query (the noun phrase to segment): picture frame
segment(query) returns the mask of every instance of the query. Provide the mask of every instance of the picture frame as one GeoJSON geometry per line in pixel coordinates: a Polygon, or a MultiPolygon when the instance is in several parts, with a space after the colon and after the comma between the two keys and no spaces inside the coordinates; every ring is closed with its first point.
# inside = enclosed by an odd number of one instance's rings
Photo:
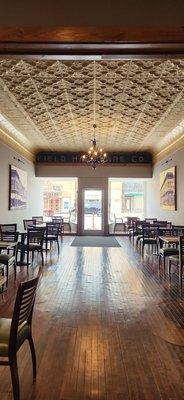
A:
{"type": "Polygon", "coordinates": [[[9,210],[24,209],[26,209],[27,205],[27,172],[13,165],[9,165],[9,210]]]}
{"type": "Polygon", "coordinates": [[[168,168],[160,173],[160,206],[162,210],[171,211],[176,211],[177,207],[176,200],[176,166],[168,168]]]}

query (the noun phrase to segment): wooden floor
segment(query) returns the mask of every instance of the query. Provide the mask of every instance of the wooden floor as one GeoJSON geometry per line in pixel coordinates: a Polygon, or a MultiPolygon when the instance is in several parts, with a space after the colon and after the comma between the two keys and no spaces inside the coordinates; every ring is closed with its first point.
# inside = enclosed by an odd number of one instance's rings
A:
{"type": "MultiPolygon", "coordinates": [[[[184,297],[179,293],[177,277],[174,273],[171,285],[167,277],[163,278],[162,272],[158,273],[157,256],[145,254],[143,261],[127,238],[119,238],[122,248],[92,248],[70,247],[72,237],[66,237],[63,242],[59,259],[54,252],[48,255],[38,292],[33,320],[33,334],[35,341],[38,365],[37,383],[33,386],[30,354],[27,342],[23,345],[18,356],[21,396],[21,400],[77,400],[86,399],[131,400],[184,399],[184,369],[183,365],[184,355],[184,297]]],[[[12,274],[8,293],[0,296],[1,317],[11,316],[12,308],[18,282],[14,283],[12,274]]],[[[11,379],[8,367],[0,367],[0,400],[12,399],[11,379]]],[[[26,279],[26,268],[17,274],[20,281],[26,279]]],[[[30,276],[38,271],[36,265],[30,271],[30,276]]]]}

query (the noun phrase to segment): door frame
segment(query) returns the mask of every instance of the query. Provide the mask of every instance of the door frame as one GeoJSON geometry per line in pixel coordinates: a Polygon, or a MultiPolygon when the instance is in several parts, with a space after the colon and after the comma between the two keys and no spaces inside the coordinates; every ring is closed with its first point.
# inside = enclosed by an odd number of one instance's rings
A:
{"type": "Polygon", "coordinates": [[[104,234],[104,190],[103,188],[95,187],[86,187],[82,189],[82,235],[85,236],[103,236],[104,234]],[[101,191],[102,195],[102,229],[100,230],[85,230],[84,227],[84,199],[85,201],[84,195],[86,190],[92,190],[101,191]]]}

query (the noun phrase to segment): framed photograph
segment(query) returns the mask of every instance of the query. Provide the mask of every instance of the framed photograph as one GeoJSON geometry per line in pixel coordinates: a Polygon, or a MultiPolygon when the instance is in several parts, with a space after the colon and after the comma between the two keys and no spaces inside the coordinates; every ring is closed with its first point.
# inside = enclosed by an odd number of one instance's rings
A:
{"type": "Polygon", "coordinates": [[[172,167],[165,170],[160,173],[160,203],[161,209],[169,211],[175,211],[176,209],[176,167],[172,167]]]}
{"type": "Polygon", "coordinates": [[[13,165],[10,165],[9,170],[9,210],[20,209],[25,209],[27,206],[27,173],[23,170],[18,168],[13,165]]]}

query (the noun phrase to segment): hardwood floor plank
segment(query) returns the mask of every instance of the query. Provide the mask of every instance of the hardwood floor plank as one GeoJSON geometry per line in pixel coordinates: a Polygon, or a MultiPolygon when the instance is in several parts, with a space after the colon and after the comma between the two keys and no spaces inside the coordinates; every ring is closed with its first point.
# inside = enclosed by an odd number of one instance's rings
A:
{"type": "MultiPolygon", "coordinates": [[[[158,271],[158,258],[146,251],[143,258],[127,237],[118,237],[121,248],[95,248],[69,247],[73,237],[65,237],[60,248],[60,255],[54,250],[47,256],[39,284],[33,319],[33,333],[36,349],[38,369],[36,385],[32,385],[32,373],[30,352],[27,342],[23,345],[18,354],[18,359],[21,393],[21,400],[182,400],[184,391],[184,293],[179,292],[177,270],[169,282],[168,275],[163,276],[163,270],[158,271]]],[[[17,269],[17,281],[14,283],[14,273],[10,271],[8,292],[0,295],[1,317],[11,317],[16,293],[19,282],[35,276],[41,264],[35,260],[35,264],[29,268],[29,276],[25,268],[17,269]]],[[[12,392],[10,374],[8,367],[0,367],[1,400],[12,400],[12,392]]]]}

